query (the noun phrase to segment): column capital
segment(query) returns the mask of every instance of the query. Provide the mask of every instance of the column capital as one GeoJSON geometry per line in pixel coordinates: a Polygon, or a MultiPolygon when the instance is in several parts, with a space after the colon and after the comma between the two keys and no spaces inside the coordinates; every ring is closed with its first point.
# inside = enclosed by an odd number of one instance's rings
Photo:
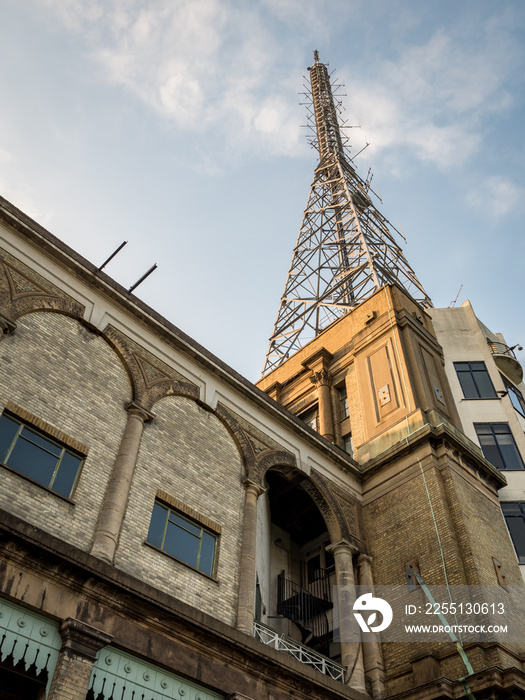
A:
{"type": "Polygon", "coordinates": [[[314,385],[319,386],[331,386],[332,381],[332,377],[328,371],[324,369],[317,371],[313,371],[310,376],[310,380],[314,385]]]}
{"type": "Polygon", "coordinates": [[[267,489],[248,478],[247,478],[242,481],[244,487],[245,487],[246,491],[250,491],[258,497],[266,492],[267,489]]]}
{"type": "Polygon", "coordinates": [[[333,543],[326,547],[326,551],[331,552],[334,556],[339,553],[346,552],[352,555],[358,552],[359,548],[348,540],[343,538],[337,542],[333,543]]]}
{"type": "Polygon", "coordinates": [[[63,649],[72,652],[85,658],[92,662],[96,661],[96,657],[99,650],[110,643],[113,638],[113,636],[78,620],[71,618],[67,618],[62,623],[59,629],[63,644],[63,649]]]}
{"type": "Polygon", "coordinates": [[[151,421],[155,418],[155,414],[149,411],[133,401],[127,404],[126,409],[130,415],[136,416],[140,418],[143,422],[147,422],[151,421]]]}
{"type": "Polygon", "coordinates": [[[363,566],[367,565],[371,567],[373,561],[373,557],[370,555],[363,553],[359,553],[357,560],[358,567],[359,566],[363,566]]]}
{"type": "Polygon", "coordinates": [[[0,313],[0,334],[8,335],[13,333],[17,326],[15,322],[8,317],[0,313]]]}

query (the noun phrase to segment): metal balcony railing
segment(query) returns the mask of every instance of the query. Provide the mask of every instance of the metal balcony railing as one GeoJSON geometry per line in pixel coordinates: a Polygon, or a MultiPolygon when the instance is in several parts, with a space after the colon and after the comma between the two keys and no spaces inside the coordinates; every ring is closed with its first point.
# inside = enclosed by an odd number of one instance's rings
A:
{"type": "Polygon", "coordinates": [[[504,343],[495,341],[491,341],[487,340],[487,343],[493,355],[505,355],[514,359],[517,359],[513,349],[508,346],[504,343]]]}
{"type": "Polygon", "coordinates": [[[521,346],[517,345],[510,347],[501,342],[491,340],[487,338],[487,344],[493,356],[494,361],[500,370],[515,384],[520,384],[523,379],[523,369],[519,361],[515,356],[514,349],[517,346],[519,350],[523,350],[521,346]]]}
{"type": "Polygon", "coordinates": [[[313,650],[275,631],[259,622],[254,622],[254,637],[263,643],[287,654],[290,655],[302,663],[308,665],[339,682],[344,683],[344,668],[332,660],[313,650]]]}
{"type": "Polygon", "coordinates": [[[292,621],[301,633],[301,643],[307,645],[324,654],[329,650],[330,635],[326,611],[333,607],[331,600],[328,576],[321,576],[305,588],[284,576],[286,572],[282,571],[277,580],[277,613],[292,621]]]}

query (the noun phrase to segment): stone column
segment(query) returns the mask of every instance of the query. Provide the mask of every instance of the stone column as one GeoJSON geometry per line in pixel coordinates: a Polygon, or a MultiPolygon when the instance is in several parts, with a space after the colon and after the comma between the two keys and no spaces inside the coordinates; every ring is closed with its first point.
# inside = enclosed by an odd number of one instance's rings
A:
{"type": "Polygon", "coordinates": [[[331,442],[335,442],[335,436],[333,416],[331,396],[331,377],[325,369],[320,371],[315,371],[310,378],[311,382],[316,385],[318,392],[319,414],[319,431],[321,435],[331,442]]]}
{"type": "Polygon", "coordinates": [[[339,620],[334,620],[334,624],[338,622],[341,638],[341,662],[345,669],[345,681],[347,685],[362,692],[366,692],[362,649],[360,631],[356,627],[357,623],[353,615],[353,605],[356,599],[354,570],[353,565],[353,555],[358,549],[348,541],[344,539],[326,548],[333,553],[335,563],[339,620]],[[355,630],[355,641],[349,640],[350,630],[355,630]]]}
{"type": "Polygon", "coordinates": [[[237,615],[237,629],[253,637],[255,601],[255,587],[256,569],[255,565],[256,549],[257,514],[257,499],[266,490],[247,478],[243,483],[245,487],[245,505],[243,527],[243,535],[241,555],[237,615]]]}
{"type": "Polygon", "coordinates": [[[125,511],[128,500],[131,483],[136,463],[145,421],[154,419],[154,415],[133,402],[128,405],[128,419],[105,496],[98,522],[91,551],[94,555],[112,564],[125,511]]]}
{"type": "MultiPolygon", "coordinates": [[[[368,682],[371,690],[372,697],[376,700],[382,700],[385,696],[384,668],[380,644],[377,640],[369,642],[363,642],[362,646],[363,652],[365,678],[368,682]]],[[[369,592],[374,594],[374,589],[371,565],[372,561],[372,557],[362,553],[358,555],[357,563],[359,578],[358,577],[359,585],[367,589],[360,592],[369,592]]]]}
{"type": "Polygon", "coordinates": [[[85,700],[88,691],[93,665],[99,650],[111,642],[112,636],[75,619],[68,618],[59,626],[63,644],[56,666],[47,700],[85,700]]]}

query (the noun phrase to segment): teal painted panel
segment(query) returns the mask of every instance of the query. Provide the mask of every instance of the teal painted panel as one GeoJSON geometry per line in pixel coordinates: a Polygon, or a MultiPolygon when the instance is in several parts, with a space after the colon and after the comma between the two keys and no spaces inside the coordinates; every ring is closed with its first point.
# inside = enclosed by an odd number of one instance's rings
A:
{"type": "Polygon", "coordinates": [[[9,658],[13,664],[23,661],[26,671],[29,667],[34,666],[38,675],[45,669],[48,673],[47,695],[51,683],[62,643],[58,628],[58,624],[40,615],[0,598],[0,628],[2,639],[0,651],[0,657],[2,661],[9,658]]]}
{"type": "Polygon", "coordinates": [[[105,700],[116,697],[120,700],[133,700],[143,695],[145,700],[223,700],[223,696],[212,692],[205,688],[135,657],[129,655],[110,647],[106,647],[100,652],[93,669],[90,687],[97,698],[100,693],[105,700]]]}

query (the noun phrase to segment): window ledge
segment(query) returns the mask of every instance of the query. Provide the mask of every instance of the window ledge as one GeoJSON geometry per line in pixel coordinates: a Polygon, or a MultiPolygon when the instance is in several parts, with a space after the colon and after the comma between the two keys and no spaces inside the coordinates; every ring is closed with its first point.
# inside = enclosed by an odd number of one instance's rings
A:
{"type": "Polygon", "coordinates": [[[69,498],[62,495],[50,488],[20,472],[6,465],[2,462],[0,462],[0,466],[2,467],[11,473],[21,478],[30,483],[35,485],[51,494],[57,498],[64,501],[70,505],[75,506],[76,502],[69,498]]]}
{"type": "Polygon", "coordinates": [[[493,401],[497,400],[500,401],[502,397],[497,396],[495,397],[491,397],[481,398],[483,397],[475,398],[462,398],[461,401],[493,401]]]}
{"type": "Polygon", "coordinates": [[[146,540],[142,543],[150,548],[179,563],[191,570],[210,580],[219,585],[221,583],[217,577],[208,575],[208,574],[198,569],[170,554],[162,549],[157,547],[146,540]]]}

